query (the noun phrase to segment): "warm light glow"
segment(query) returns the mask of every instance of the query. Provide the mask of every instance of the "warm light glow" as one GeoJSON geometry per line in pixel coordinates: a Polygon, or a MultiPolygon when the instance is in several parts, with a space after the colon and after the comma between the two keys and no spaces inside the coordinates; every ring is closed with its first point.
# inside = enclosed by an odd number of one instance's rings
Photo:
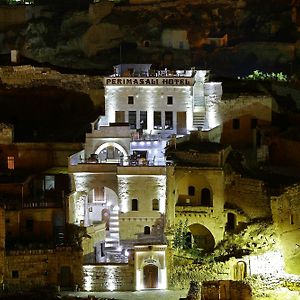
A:
{"type": "Polygon", "coordinates": [[[86,275],[84,277],[83,289],[88,292],[92,290],[92,278],[94,267],[95,266],[85,266],[84,269],[86,273],[86,275]]]}
{"type": "Polygon", "coordinates": [[[141,278],[141,270],[137,270],[136,273],[136,290],[138,291],[143,289],[144,288],[141,278]]]}
{"type": "Polygon", "coordinates": [[[166,289],[167,287],[167,272],[166,268],[162,269],[159,271],[161,272],[160,277],[161,280],[159,281],[158,286],[159,289],[166,289]]]}
{"type": "Polygon", "coordinates": [[[107,286],[108,290],[113,291],[116,289],[116,283],[115,272],[115,268],[111,266],[107,266],[107,277],[106,275],[107,281],[107,286]]]}
{"type": "Polygon", "coordinates": [[[300,281],[300,276],[289,274],[284,271],[284,259],[282,254],[280,250],[273,250],[275,251],[270,251],[263,254],[254,256],[254,255],[249,256],[250,271],[250,275],[263,275],[268,277],[268,276],[280,278],[289,278],[298,281],[300,281]]]}

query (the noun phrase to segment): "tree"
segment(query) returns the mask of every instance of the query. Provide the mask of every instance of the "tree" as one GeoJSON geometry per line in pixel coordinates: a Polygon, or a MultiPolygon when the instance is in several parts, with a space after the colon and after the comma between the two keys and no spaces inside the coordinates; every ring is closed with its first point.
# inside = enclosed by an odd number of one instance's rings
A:
{"type": "Polygon", "coordinates": [[[189,232],[187,224],[188,224],[188,220],[185,220],[184,224],[181,220],[180,220],[176,226],[175,229],[174,233],[173,246],[174,249],[182,249],[184,250],[190,248],[190,244],[189,240],[190,240],[189,236],[189,232]]]}

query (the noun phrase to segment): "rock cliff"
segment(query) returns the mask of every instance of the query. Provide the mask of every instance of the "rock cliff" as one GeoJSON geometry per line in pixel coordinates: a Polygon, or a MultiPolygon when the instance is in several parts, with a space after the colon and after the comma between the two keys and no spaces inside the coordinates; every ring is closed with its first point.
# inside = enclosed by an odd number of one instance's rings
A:
{"type": "Polygon", "coordinates": [[[240,0],[230,1],[226,0],[156,1],[132,1],[117,4],[104,0],[90,5],[88,10],[57,11],[46,7],[18,7],[13,10],[0,7],[0,14],[6,14],[5,22],[0,22],[0,48],[2,53],[8,53],[12,49],[19,49],[22,55],[40,62],[48,62],[54,65],[70,68],[111,70],[113,64],[123,62],[152,63],[158,67],[186,68],[191,66],[211,68],[217,75],[243,75],[259,68],[268,71],[280,70],[288,73],[298,71],[298,54],[297,7],[293,7],[289,0],[268,0],[263,2],[256,0],[240,0]]]}

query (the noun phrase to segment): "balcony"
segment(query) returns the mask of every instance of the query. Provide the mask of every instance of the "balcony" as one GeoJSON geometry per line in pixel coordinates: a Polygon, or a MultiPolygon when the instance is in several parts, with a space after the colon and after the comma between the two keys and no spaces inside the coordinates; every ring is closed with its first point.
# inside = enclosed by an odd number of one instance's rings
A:
{"type": "Polygon", "coordinates": [[[197,206],[186,205],[184,206],[177,206],[176,204],[175,210],[176,214],[186,214],[193,213],[202,214],[206,214],[208,215],[213,214],[213,207],[197,206]]]}

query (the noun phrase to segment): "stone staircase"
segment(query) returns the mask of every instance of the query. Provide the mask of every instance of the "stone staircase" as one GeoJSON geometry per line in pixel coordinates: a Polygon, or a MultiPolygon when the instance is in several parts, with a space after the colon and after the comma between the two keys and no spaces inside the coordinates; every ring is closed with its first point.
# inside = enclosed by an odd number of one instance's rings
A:
{"type": "Polygon", "coordinates": [[[110,214],[109,229],[106,233],[105,244],[105,262],[114,263],[121,263],[126,262],[126,258],[124,254],[122,252],[120,248],[119,227],[119,211],[117,210],[111,210],[110,214]]]}
{"type": "Polygon", "coordinates": [[[197,112],[194,112],[193,117],[193,127],[198,128],[198,129],[203,127],[204,126],[205,118],[205,112],[201,111],[197,112]]]}
{"type": "Polygon", "coordinates": [[[110,230],[106,231],[105,245],[105,250],[113,249],[117,249],[119,246],[119,221],[118,210],[113,210],[110,212],[109,229],[110,230]]]}

